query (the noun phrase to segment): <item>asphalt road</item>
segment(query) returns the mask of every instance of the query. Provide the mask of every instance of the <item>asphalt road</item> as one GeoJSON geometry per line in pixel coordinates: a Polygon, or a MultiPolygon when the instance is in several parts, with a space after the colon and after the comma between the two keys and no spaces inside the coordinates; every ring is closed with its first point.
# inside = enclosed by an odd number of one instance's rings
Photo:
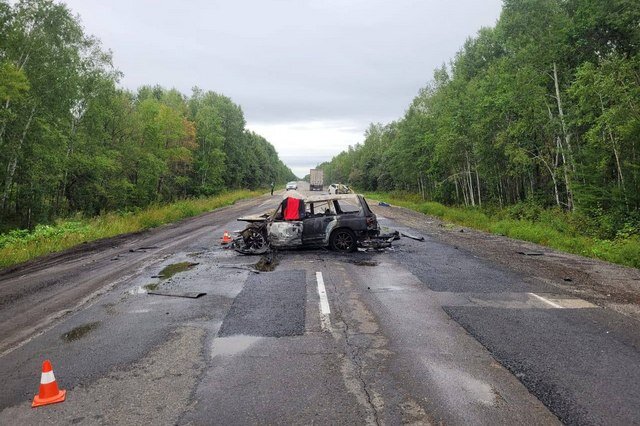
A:
{"type": "Polygon", "coordinates": [[[461,236],[443,234],[433,219],[391,207],[375,209],[383,226],[426,237],[424,242],[402,237],[390,250],[342,255],[323,249],[280,252],[273,272],[256,272],[252,267],[259,259],[222,249],[218,242],[224,231],[241,229],[237,216],[260,213],[278,204],[280,193],[239,203],[181,223],[140,234],[92,244],[0,274],[0,424],[539,424],[640,424],[640,330],[634,294],[640,294],[637,271],[544,252],[549,260],[609,270],[611,276],[625,276],[623,296],[617,297],[616,282],[601,286],[615,303],[603,302],[602,289],[567,280],[565,271],[536,266],[545,259],[514,255],[512,260],[496,257],[495,238],[466,245],[461,236]],[[32,409],[30,403],[38,388],[42,360],[51,359],[59,386],[68,391],[65,403],[32,409]],[[156,277],[165,266],[188,261],[192,266],[166,279],[156,277]],[[196,299],[147,294],[152,289],[174,293],[201,292],[207,294],[196,299]]]}

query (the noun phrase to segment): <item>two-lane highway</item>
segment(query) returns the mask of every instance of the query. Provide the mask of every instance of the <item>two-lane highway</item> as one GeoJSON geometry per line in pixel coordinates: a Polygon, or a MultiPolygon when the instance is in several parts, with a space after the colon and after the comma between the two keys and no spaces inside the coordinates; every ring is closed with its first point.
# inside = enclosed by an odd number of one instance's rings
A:
{"type": "Polygon", "coordinates": [[[396,208],[375,208],[383,226],[426,236],[424,242],[403,238],[390,250],[343,255],[326,250],[278,252],[274,271],[258,272],[251,267],[260,259],[220,248],[222,231],[242,228],[235,217],[274,208],[283,196],[279,195],[247,201],[174,226],[115,241],[113,247],[57,258],[42,268],[37,265],[5,275],[0,282],[2,333],[0,424],[78,423],[83,424],[401,424],[559,424],[640,424],[640,334],[637,319],[576,296],[571,286],[516,270],[445,241],[439,234],[388,219],[396,208]],[[59,385],[69,392],[65,403],[33,409],[29,405],[38,388],[41,361],[51,359],[59,385]],[[164,267],[187,261],[191,266],[167,279],[156,277],[164,267]],[[195,299],[147,294],[153,289],[176,293],[202,292],[207,294],[195,299]],[[49,294],[56,304],[45,310],[49,294]]]}

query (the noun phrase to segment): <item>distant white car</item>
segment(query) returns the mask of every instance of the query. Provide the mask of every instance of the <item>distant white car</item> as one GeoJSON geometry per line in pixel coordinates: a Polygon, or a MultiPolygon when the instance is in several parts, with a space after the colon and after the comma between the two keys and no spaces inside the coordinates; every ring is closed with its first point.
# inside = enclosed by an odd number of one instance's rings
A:
{"type": "Polygon", "coordinates": [[[287,192],[289,190],[297,190],[297,182],[293,181],[288,183],[287,182],[286,188],[287,192]]]}

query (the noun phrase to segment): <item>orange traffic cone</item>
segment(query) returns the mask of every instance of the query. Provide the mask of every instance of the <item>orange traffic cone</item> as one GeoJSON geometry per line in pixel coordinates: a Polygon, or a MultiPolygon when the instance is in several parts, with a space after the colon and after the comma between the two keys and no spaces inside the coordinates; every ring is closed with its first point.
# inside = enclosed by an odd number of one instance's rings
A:
{"type": "Polygon", "coordinates": [[[232,238],[230,236],[228,231],[224,231],[224,232],[223,236],[221,240],[221,244],[227,244],[231,242],[232,240],[232,238]]]}
{"type": "Polygon", "coordinates": [[[39,394],[35,396],[32,405],[34,407],[56,403],[65,401],[66,395],[66,390],[60,390],[55,379],[51,364],[49,360],[43,361],[41,380],[39,390],[39,394]]]}

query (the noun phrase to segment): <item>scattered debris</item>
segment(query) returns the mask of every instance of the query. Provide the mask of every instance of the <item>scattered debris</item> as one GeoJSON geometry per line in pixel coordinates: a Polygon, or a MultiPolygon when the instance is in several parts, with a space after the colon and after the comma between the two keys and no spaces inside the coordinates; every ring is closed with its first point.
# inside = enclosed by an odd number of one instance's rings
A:
{"type": "Polygon", "coordinates": [[[366,251],[371,249],[375,250],[387,248],[391,248],[392,241],[396,239],[396,236],[392,235],[384,239],[382,236],[377,238],[372,238],[365,240],[361,241],[361,245],[366,251]]]}
{"type": "Polygon", "coordinates": [[[259,271],[264,272],[272,272],[276,268],[279,263],[279,261],[273,252],[263,256],[262,256],[260,260],[255,264],[255,268],[259,271]]]}
{"type": "Polygon", "coordinates": [[[220,268],[224,268],[235,269],[244,270],[257,274],[261,273],[260,272],[246,265],[238,265],[226,264],[222,264],[217,266],[220,268]]]}
{"type": "Polygon", "coordinates": [[[92,322],[77,327],[73,329],[68,332],[61,335],[61,339],[69,342],[77,340],[83,337],[96,328],[99,324],[99,322],[92,322]]]}
{"type": "Polygon", "coordinates": [[[380,206],[386,207],[390,207],[390,204],[389,204],[385,202],[381,201],[377,204],[380,206]]]}
{"type": "Polygon", "coordinates": [[[545,254],[541,252],[532,252],[518,251],[517,253],[522,255],[529,256],[541,256],[545,254]]]}
{"type": "Polygon", "coordinates": [[[132,249],[127,250],[132,253],[137,252],[141,252],[143,253],[147,251],[148,250],[158,249],[160,247],[154,246],[144,246],[133,249],[132,249]]]}
{"type": "Polygon", "coordinates": [[[401,232],[400,235],[401,235],[408,238],[419,241],[423,241],[426,239],[422,236],[418,237],[404,232],[401,232]]]}
{"type": "Polygon", "coordinates": [[[385,233],[387,234],[381,234],[374,238],[376,238],[386,240],[391,239],[392,241],[401,239],[400,238],[400,235],[399,231],[396,230],[396,231],[385,233]]]}
{"type": "Polygon", "coordinates": [[[151,277],[154,278],[162,278],[164,279],[169,278],[178,273],[183,272],[199,264],[200,263],[188,262],[180,262],[173,264],[169,265],[162,269],[160,273],[156,276],[151,277]]]}
{"type": "Polygon", "coordinates": [[[148,292],[149,295],[156,295],[173,297],[190,298],[198,298],[207,294],[203,292],[180,292],[162,291],[156,290],[148,292]]]}

